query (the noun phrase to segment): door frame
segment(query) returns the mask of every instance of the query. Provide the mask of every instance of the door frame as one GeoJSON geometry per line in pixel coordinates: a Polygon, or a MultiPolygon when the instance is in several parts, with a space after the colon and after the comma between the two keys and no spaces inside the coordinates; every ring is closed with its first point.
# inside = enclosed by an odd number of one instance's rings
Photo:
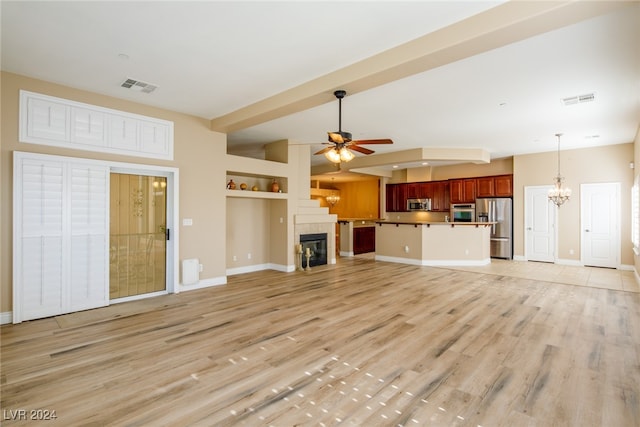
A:
{"type": "MultiPolygon", "coordinates": [[[[540,185],[536,186],[524,186],[524,219],[523,223],[524,243],[524,259],[529,262],[529,253],[528,249],[529,241],[527,227],[531,219],[527,217],[528,208],[527,204],[530,191],[535,190],[543,190],[547,191],[553,187],[550,185],[540,185]]],[[[554,240],[553,245],[553,262],[557,264],[558,258],[558,225],[557,227],[558,219],[558,207],[554,205],[553,231],[552,234],[554,240]]]]}
{"type": "MultiPolygon", "coordinates": [[[[174,167],[149,165],[76,157],[30,152],[13,151],[13,163],[16,158],[74,162],[105,167],[111,172],[133,173],[143,175],[165,176],[167,180],[167,226],[171,231],[171,239],[167,242],[166,257],[166,288],[164,293],[179,293],[179,232],[178,228],[179,220],[179,169],[174,167]]],[[[22,321],[22,314],[20,306],[16,304],[16,272],[21,259],[19,246],[21,243],[16,240],[14,235],[12,247],[13,293],[12,320],[14,324],[22,321]]],[[[22,190],[23,181],[17,177],[14,169],[12,188],[14,195],[12,200],[13,228],[22,227],[22,219],[19,208],[16,202],[16,193],[22,190]]],[[[104,266],[108,269],[108,251],[104,266]]],[[[156,295],[154,294],[141,295],[142,298],[156,295]]],[[[107,193],[111,190],[108,182],[107,182],[107,193]]],[[[109,233],[109,227],[107,227],[107,236],[109,233]]],[[[107,210],[107,217],[111,214],[107,210]]],[[[107,293],[109,284],[107,279],[107,293]]],[[[109,300],[109,305],[114,301],[109,300]]]]}
{"type": "Polygon", "coordinates": [[[119,298],[110,302],[116,303],[129,301],[146,298],[167,293],[179,293],[179,288],[178,284],[179,276],[179,234],[178,230],[179,218],[179,168],[148,165],[113,162],[108,162],[110,169],[110,173],[115,173],[152,176],[165,177],[167,180],[167,187],[166,228],[169,230],[170,238],[167,242],[166,249],[166,282],[165,291],[161,291],[147,294],[143,294],[130,297],[119,298]]]}

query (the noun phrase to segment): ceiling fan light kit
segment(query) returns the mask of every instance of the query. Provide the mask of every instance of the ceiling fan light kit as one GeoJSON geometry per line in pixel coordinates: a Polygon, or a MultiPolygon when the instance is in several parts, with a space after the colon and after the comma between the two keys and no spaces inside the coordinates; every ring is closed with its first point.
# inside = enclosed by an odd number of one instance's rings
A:
{"type": "Polygon", "coordinates": [[[355,158],[355,154],[351,150],[360,152],[366,155],[374,153],[375,151],[359,146],[361,144],[392,144],[393,140],[386,139],[352,141],[352,134],[341,130],[341,104],[342,100],[346,95],[346,91],[342,90],[336,90],[333,95],[339,100],[339,130],[334,132],[328,132],[328,143],[324,144],[331,145],[313,154],[324,154],[327,159],[332,162],[338,164],[342,162],[348,162],[355,158]]]}

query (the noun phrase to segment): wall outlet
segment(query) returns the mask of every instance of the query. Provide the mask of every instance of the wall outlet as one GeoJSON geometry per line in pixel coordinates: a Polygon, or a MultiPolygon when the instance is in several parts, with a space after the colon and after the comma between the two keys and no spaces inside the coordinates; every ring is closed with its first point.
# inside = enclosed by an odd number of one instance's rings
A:
{"type": "Polygon", "coordinates": [[[203,264],[199,264],[199,272],[203,272],[203,264]]]}
{"type": "Polygon", "coordinates": [[[283,217],[280,217],[279,220],[279,221],[282,225],[283,221],[283,217]]]}
{"type": "Polygon", "coordinates": [[[465,255],[469,255],[469,249],[465,249],[464,253],[465,251],[465,255]]]}
{"type": "Polygon", "coordinates": [[[404,247],[404,251],[405,253],[409,253],[409,249],[410,250],[408,245],[405,245],[404,247]]]}
{"type": "Polygon", "coordinates": [[[183,226],[192,226],[193,224],[193,220],[190,218],[184,218],[182,222],[183,224],[183,226]]]}
{"type": "Polygon", "coordinates": [[[570,255],[574,255],[575,252],[574,249],[570,249],[569,252],[570,255]]]}
{"type": "Polygon", "coordinates": [[[252,254],[250,253],[247,254],[247,259],[251,260],[250,259],[252,258],[252,254]]]}
{"type": "Polygon", "coordinates": [[[234,260],[232,261],[237,261],[237,256],[234,255],[232,259],[234,260]]]}

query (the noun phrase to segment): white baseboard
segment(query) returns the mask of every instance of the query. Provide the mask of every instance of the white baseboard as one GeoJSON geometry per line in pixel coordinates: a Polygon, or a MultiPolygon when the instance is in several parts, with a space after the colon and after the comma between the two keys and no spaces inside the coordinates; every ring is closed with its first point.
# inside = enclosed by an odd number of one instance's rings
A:
{"type": "Polygon", "coordinates": [[[296,268],[295,265],[284,265],[272,263],[266,263],[262,264],[259,264],[228,269],[226,271],[227,276],[231,276],[235,275],[248,273],[266,270],[273,270],[283,272],[294,272],[296,268]]]}
{"type": "Polygon", "coordinates": [[[516,261],[528,261],[524,256],[520,255],[514,255],[513,260],[516,261]]]}
{"type": "Polygon", "coordinates": [[[422,264],[422,260],[416,259],[397,257],[385,256],[376,254],[374,260],[379,261],[397,263],[413,265],[421,266],[422,264]]]}
{"type": "Polygon", "coordinates": [[[226,277],[217,277],[201,280],[194,284],[189,285],[185,285],[179,284],[179,290],[180,292],[184,291],[188,291],[206,288],[215,286],[224,285],[227,283],[226,277]]]}
{"type": "Polygon", "coordinates": [[[275,270],[277,271],[290,273],[288,272],[294,272],[296,269],[295,265],[284,265],[269,263],[267,269],[275,270]]]}
{"type": "Polygon", "coordinates": [[[0,324],[9,324],[13,322],[13,315],[11,311],[7,312],[4,312],[0,313],[0,324]]]}
{"type": "Polygon", "coordinates": [[[340,256],[347,257],[352,257],[354,256],[354,252],[350,251],[341,251],[339,252],[340,256]]]}

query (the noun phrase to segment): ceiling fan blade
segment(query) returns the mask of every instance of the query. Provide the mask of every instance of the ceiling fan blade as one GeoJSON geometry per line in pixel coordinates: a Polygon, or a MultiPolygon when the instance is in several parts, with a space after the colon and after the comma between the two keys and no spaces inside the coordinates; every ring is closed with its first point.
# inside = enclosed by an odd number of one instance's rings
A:
{"type": "Polygon", "coordinates": [[[359,152],[365,154],[370,154],[374,153],[374,151],[357,145],[351,145],[347,147],[349,148],[348,149],[359,152]]]}
{"type": "Polygon", "coordinates": [[[367,144],[393,144],[393,141],[390,139],[375,139],[371,140],[362,140],[352,141],[352,144],[356,144],[360,145],[367,144]]]}
{"type": "Polygon", "coordinates": [[[329,146],[313,154],[316,155],[323,154],[329,151],[334,149],[336,147],[332,146],[329,146]]]}
{"type": "Polygon", "coordinates": [[[335,132],[328,132],[329,141],[336,143],[343,143],[345,142],[341,133],[335,132]]]}

